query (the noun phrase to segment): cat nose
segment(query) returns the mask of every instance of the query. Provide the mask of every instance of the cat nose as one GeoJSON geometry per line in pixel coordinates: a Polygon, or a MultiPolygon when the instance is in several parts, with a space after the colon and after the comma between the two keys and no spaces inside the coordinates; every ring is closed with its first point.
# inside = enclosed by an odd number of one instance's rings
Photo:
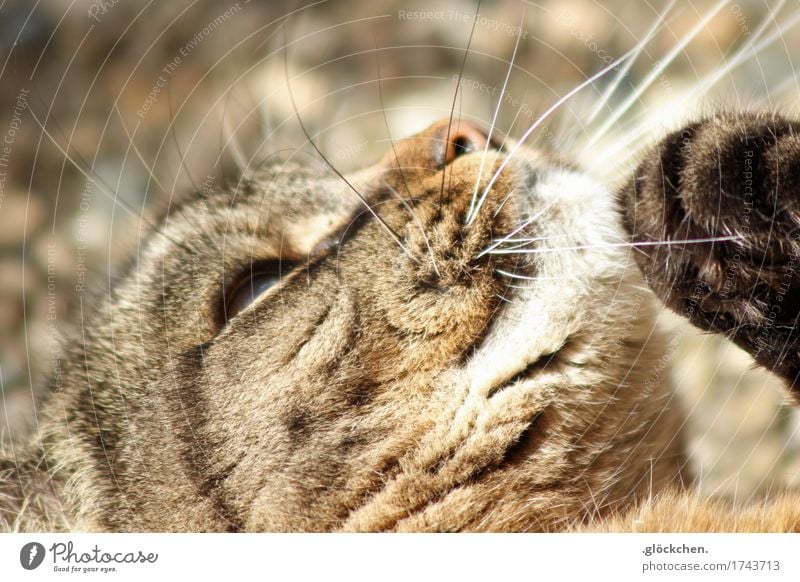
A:
{"type": "Polygon", "coordinates": [[[440,139],[448,145],[443,150],[442,166],[449,164],[460,156],[476,151],[483,151],[487,149],[500,149],[501,145],[494,139],[490,140],[486,132],[476,124],[461,120],[455,120],[451,123],[445,121],[440,128],[440,139]]]}
{"type": "Polygon", "coordinates": [[[382,164],[391,168],[399,166],[406,174],[414,170],[431,169],[437,171],[441,170],[462,156],[475,152],[481,154],[486,150],[502,151],[507,143],[501,134],[498,139],[496,130],[491,135],[478,124],[458,118],[444,118],[418,133],[400,141],[386,155],[382,164]]]}

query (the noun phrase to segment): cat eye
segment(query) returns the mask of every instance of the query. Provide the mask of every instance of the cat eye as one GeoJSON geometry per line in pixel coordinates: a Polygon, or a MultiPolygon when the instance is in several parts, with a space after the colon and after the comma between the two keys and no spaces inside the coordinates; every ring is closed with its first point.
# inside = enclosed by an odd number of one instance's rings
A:
{"type": "Polygon", "coordinates": [[[224,309],[224,316],[222,323],[226,323],[243,311],[268,290],[280,282],[281,276],[286,274],[295,266],[288,261],[274,260],[255,262],[245,269],[226,286],[223,293],[224,309]]]}

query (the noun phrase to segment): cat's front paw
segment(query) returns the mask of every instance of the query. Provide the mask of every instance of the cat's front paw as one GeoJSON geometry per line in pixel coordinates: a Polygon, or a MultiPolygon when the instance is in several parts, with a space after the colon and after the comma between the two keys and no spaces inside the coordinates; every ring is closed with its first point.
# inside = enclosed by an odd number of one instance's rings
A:
{"type": "Polygon", "coordinates": [[[797,390],[800,366],[800,170],[800,124],[777,117],[742,114],[711,117],[670,134],[648,154],[622,192],[625,222],[636,248],[634,254],[650,286],[666,304],[704,330],[724,333],[753,355],[758,362],[786,378],[797,390]]]}

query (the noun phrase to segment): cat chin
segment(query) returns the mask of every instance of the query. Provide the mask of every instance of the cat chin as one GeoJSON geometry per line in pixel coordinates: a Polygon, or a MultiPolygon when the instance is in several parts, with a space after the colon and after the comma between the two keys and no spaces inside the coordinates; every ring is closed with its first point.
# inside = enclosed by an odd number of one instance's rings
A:
{"type": "Polygon", "coordinates": [[[568,345],[573,359],[580,360],[588,356],[582,355],[583,337],[594,336],[587,344],[590,351],[612,349],[620,321],[644,318],[652,299],[633,260],[613,195],[603,186],[586,175],[567,168],[541,169],[532,164],[525,164],[523,183],[527,194],[518,197],[522,217],[535,218],[534,225],[525,235],[537,240],[524,248],[531,251],[519,256],[528,263],[518,272],[485,337],[466,367],[472,392],[476,395],[485,395],[500,388],[511,379],[522,379],[537,374],[543,366],[556,361],[560,352],[568,345]],[[602,338],[609,338],[607,347],[602,338]]]}

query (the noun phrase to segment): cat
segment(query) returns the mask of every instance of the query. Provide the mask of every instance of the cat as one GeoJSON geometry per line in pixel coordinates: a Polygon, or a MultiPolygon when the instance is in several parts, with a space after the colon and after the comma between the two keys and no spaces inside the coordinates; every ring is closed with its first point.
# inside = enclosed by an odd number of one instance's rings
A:
{"type": "Polygon", "coordinates": [[[379,163],[345,176],[280,162],[245,174],[235,186],[190,194],[152,227],[139,253],[63,344],[61,387],[48,398],[37,435],[0,458],[0,529],[27,531],[534,531],[654,529],[796,531],[800,528],[800,498],[792,492],[746,511],[702,500],[691,491],[681,409],[664,374],[653,373],[668,341],[654,325],[659,300],[704,330],[727,335],[798,391],[796,231],[800,165],[799,123],[772,114],[718,113],[668,135],[647,154],[619,192],[612,191],[569,162],[509,141],[499,144],[477,125],[451,118],[395,144],[379,163]]]}

